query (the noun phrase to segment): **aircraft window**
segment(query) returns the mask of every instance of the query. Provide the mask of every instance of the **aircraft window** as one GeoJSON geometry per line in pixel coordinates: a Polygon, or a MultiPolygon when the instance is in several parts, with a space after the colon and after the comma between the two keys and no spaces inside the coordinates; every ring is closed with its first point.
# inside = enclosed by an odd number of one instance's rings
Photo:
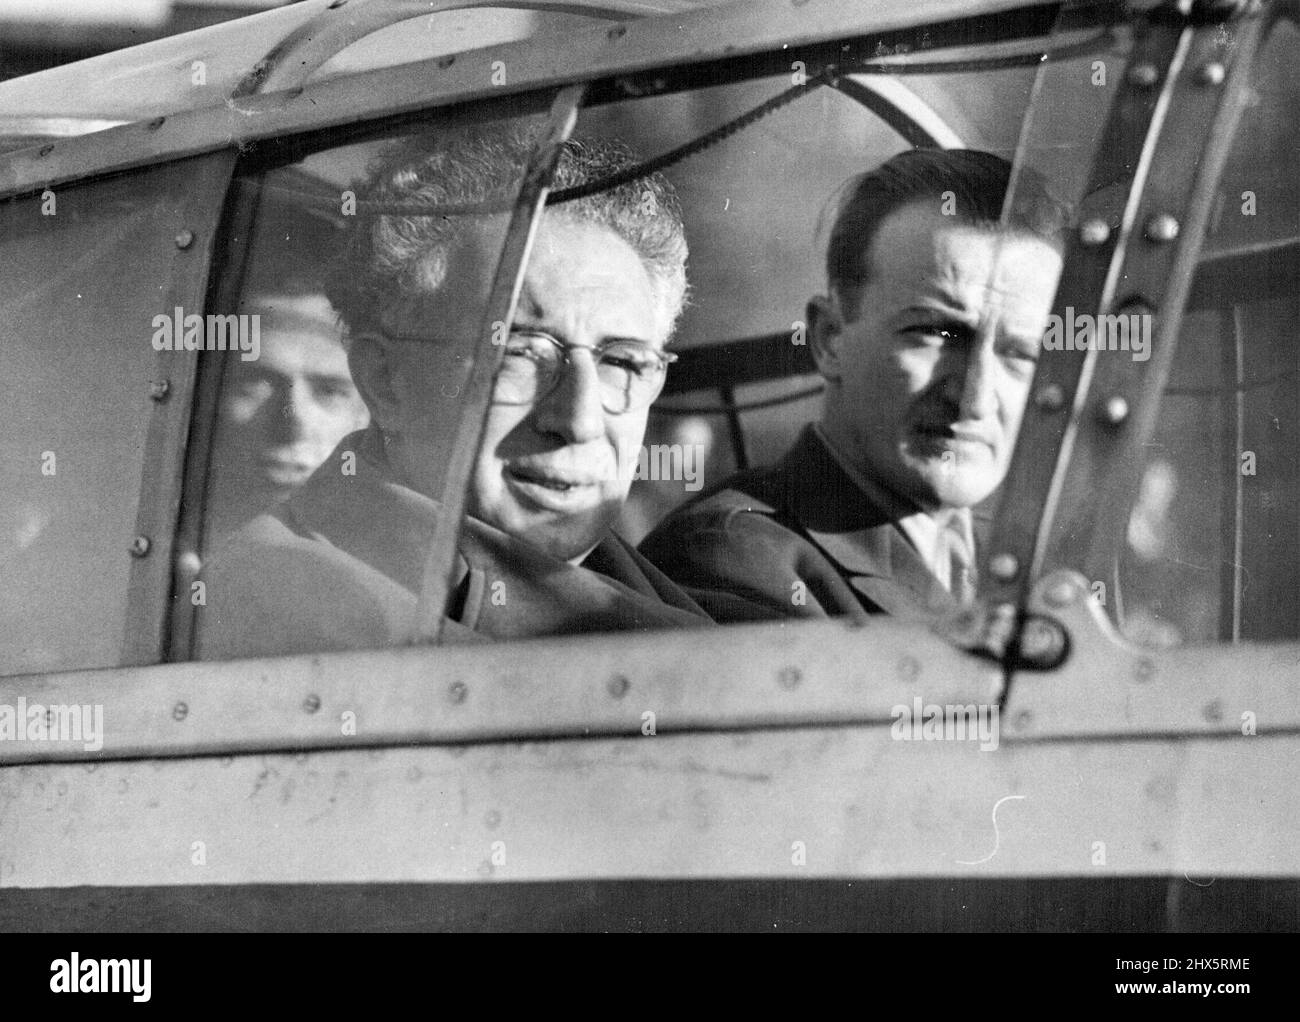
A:
{"type": "MultiPolygon", "coordinates": [[[[846,433],[885,435],[891,423],[869,411],[887,403],[866,384],[833,415],[825,409],[826,387],[813,362],[809,299],[827,292],[827,251],[844,182],[909,149],[906,135],[826,87],[753,122],[731,140],[693,155],[666,170],[681,195],[691,247],[691,297],[673,346],[683,353],[649,422],[643,460],[620,523],[624,534],[643,540],[642,550],[722,622],[788,616],[936,610],[971,595],[976,556],[1000,494],[994,472],[944,499],[971,511],[965,556],[950,563],[921,523],[890,532],[909,568],[898,589],[874,580],[892,570],[862,536],[882,525],[877,517],[851,510],[853,484],[806,451],[800,433],[808,424],[835,418],[846,433]],[[807,507],[760,510],[786,531],[717,541],[718,533],[744,521],[775,487],[784,487],[787,501],[807,507]],[[765,471],[741,480],[732,494],[734,472],[758,466],[765,471]],[[740,564],[759,561],[768,564],[761,572],[740,564]],[[780,476],[766,470],[784,460],[780,476]]],[[[990,165],[1015,157],[1030,96],[1043,125],[1031,161],[1040,179],[1044,252],[1028,260],[1030,269],[1051,268],[1058,239],[1071,220],[1131,47],[1129,31],[1083,32],[1066,21],[1053,40],[1048,91],[1033,94],[1037,61],[990,70],[882,76],[919,97],[956,137],[947,144],[990,154],[990,165]]],[[[644,151],[660,154],[681,143],[684,123],[701,133],[770,99],[792,80],[770,79],[584,111],[578,128],[632,137],[644,151]]],[[[998,357],[1018,393],[1027,390],[1033,364],[999,348],[998,357]]],[[[962,220],[956,197],[936,187],[928,197],[936,214],[962,220]]],[[[1038,312],[1047,313],[1056,280],[1048,271],[1034,289],[1038,312]]],[[[859,449],[847,459],[874,477],[876,456],[859,449]]],[[[999,249],[997,258],[1023,255],[1025,230],[999,249]]],[[[1015,439],[1013,423],[999,442],[1004,457],[1015,439]]],[[[946,54],[912,54],[937,66],[946,54]]]]}
{"type": "Polygon", "coordinates": [[[200,385],[212,423],[205,464],[190,467],[207,481],[186,507],[190,529],[199,538],[199,569],[177,579],[174,655],[212,659],[377,647],[408,642],[413,634],[450,453],[447,441],[462,414],[470,366],[525,163],[545,120],[538,115],[499,114],[448,119],[412,132],[314,152],[291,165],[241,176],[228,239],[228,266],[212,307],[234,325],[239,341],[207,354],[200,385]]]}
{"type": "Polygon", "coordinates": [[[1300,104],[1300,87],[1290,69],[1300,32],[1283,22],[1261,53],[1256,66],[1255,101],[1243,114],[1216,198],[1175,359],[1129,524],[1117,578],[1110,581],[1107,608],[1130,639],[1158,646],[1203,641],[1279,640],[1300,637],[1300,550],[1295,541],[1300,532],[1300,372],[1293,332],[1300,310],[1296,281],[1300,273],[1300,127],[1283,114],[1300,104]]]}
{"type": "Polygon", "coordinates": [[[192,184],[192,167],[176,163],[116,178],[31,194],[0,203],[0,254],[6,269],[0,277],[0,362],[7,385],[0,442],[5,484],[0,497],[0,556],[5,582],[0,599],[0,674],[118,666],[121,661],[132,559],[128,552],[136,526],[146,436],[153,406],[148,395],[157,356],[152,343],[161,284],[171,278],[179,211],[192,184]]]}
{"type": "MultiPolygon", "coordinates": [[[[484,443],[472,470],[444,641],[681,626],[803,612],[814,605],[832,614],[921,611],[970,594],[974,539],[1014,441],[1014,416],[998,424],[998,438],[967,436],[961,429],[994,429],[992,412],[959,408],[944,368],[971,361],[976,332],[956,320],[913,322],[918,302],[869,315],[851,307],[870,286],[846,210],[873,199],[860,174],[910,149],[926,130],[881,119],[792,59],[790,74],[592,106],[581,112],[521,280],[514,322],[498,323],[503,367],[486,412],[484,443]],[[916,576],[894,588],[856,596],[852,578],[785,578],[754,607],[751,592],[722,579],[719,599],[672,559],[678,540],[666,517],[746,465],[770,464],[806,439],[824,476],[791,480],[819,494],[817,533],[854,531],[834,522],[865,493],[879,510],[901,492],[917,507],[932,489],[961,513],[899,529],[894,542],[916,576]],[[830,346],[844,355],[839,417],[824,432],[811,429],[830,397],[812,356],[830,346]],[[885,367],[859,365],[861,353],[884,352],[930,369],[903,402],[885,367]],[[911,461],[874,463],[858,446],[906,426],[911,461]],[[863,329],[888,338],[880,344],[850,343],[863,329]],[[828,287],[827,248],[839,253],[834,285],[828,287]],[[660,176],[639,161],[669,153],[660,176]],[[979,470],[986,446],[996,463],[979,470]]],[[[227,354],[209,465],[194,654],[208,659],[407,643],[430,581],[424,572],[453,428],[506,219],[497,211],[492,244],[475,251],[484,211],[466,207],[454,188],[492,162],[490,155],[443,152],[412,167],[428,132],[389,150],[370,144],[325,152],[263,176],[244,258],[219,307],[247,313],[282,293],[341,313],[351,376],[369,412],[369,426],[343,436],[323,462],[267,454],[236,414],[247,386],[283,410],[286,395],[262,370],[249,385],[238,354],[227,354]],[[392,228],[380,252],[344,210],[304,227],[294,195],[338,198],[367,166],[406,188],[437,180],[452,243],[434,257],[414,225],[392,228]],[[278,459],[299,475],[244,499],[240,468],[278,459]],[[409,345],[437,325],[461,344],[409,345]]],[[[896,210],[904,221],[872,263],[877,276],[908,275],[908,233],[942,233],[975,277],[1010,254],[1021,261],[1007,282],[1024,300],[1003,317],[990,357],[1010,391],[1028,391],[1038,313],[1048,309],[1055,279],[1051,232],[1063,230],[1071,209],[1053,194],[1077,189],[1079,158],[1060,160],[1060,139],[1044,165],[1042,238],[1008,237],[995,230],[1038,57],[1023,53],[978,76],[989,90],[971,89],[971,70],[905,76],[915,95],[934,95],[955,125],[944,137],[979,152],[951,157],[919,154],[906,175],[921,187],[896,210]],[[971,178],[971,209],[956,209],[939,180],[971,178]]],[[[1126,41],[1110,32],[1052,54],[1058,73],[1087,79],[1100,54],[1120,73],[1126,41]]],[[[1075,149],[1090,154],[1114,86],[1103,78],[1075,149]]],[[[373,196],[374,176],[352,186],[360,217],[373,196]]],[[[330,427],[347,429],[346,400],[330,427]]]]}

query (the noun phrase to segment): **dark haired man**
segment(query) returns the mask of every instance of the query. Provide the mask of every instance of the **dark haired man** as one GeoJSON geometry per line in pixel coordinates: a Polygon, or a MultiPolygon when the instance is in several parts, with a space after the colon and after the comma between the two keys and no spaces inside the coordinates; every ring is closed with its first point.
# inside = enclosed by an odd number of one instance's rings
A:
{"type": "MultiPolygon", "coordinates": [[[[407,140],[384,152],[359,190],[363,202],[328,294],[350,330],[350,373],[371,415],[370,427],[348,437],[294,497],[241,529],[204,569],[207,603],[199,618],[199,655],[206,658],[380,647],[412,640],[427,551],[441,508],[440,467],[447,462],[448,417],[465,372],[456,341],[476,334],[501,235],[484,215],[429,215],[424,209],[510,204],[529,145],[527,137],[507,131],[469,130],[407,140]],[[350,453],[352,472],[339,471],[350,453]]],[[[686,245],[678,204],[667,182],[656,176],[549,209],[538,226],[469,489],[444,637],[513,637],[626,629],[708,625],[703,611],[609,528],[627,496],[651,404],[672,358],[663,351],[684,301],[686,245]]],[[[635,162],[620,145],[575,139],[564,146],[554,184],[560,188],[605,178],[635,162]]]]}
{"type": "Polygon", "coordinates": [[[828,290],[808,303],[808,338],[826,389],[822,420],[805,428],[796,444],[776,466],[740,473],[671,515],[639,548],[719,620],[880,613],[911,616],[939,613],[971,597],[975,556],[971,508],[995,491],[1008,467],[1061,265],[1058,237],[1064,213],[1036,180],[1022,180],[1005,219],[1002,214],[1011,167],[995,155],[974,151],[913,150],[848,183],[833,227],[827,254],[828,290]]]}

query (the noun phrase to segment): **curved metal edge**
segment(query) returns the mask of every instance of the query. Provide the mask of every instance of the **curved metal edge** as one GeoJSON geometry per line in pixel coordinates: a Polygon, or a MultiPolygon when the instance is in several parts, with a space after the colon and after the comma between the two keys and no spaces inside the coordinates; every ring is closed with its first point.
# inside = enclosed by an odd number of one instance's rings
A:
{"type": "Polygon", "coordinates": [[[834,88],[865,106],[914,147],[951,149],[964,147],[964,141],[924,100],[900,81],[891,78],[867,75],[846,75],[835,78],[831,83],[834,88]]]}
{"type": "Polygon", "coordinates": [[[1274,735],[1300,734],[1300,643],[1192,645],[1153,650],[1133,644],[1117,632],[1083,574],[1061,569],[1039,579],[1030,597],[1029,611],[1059,622],[1071,636],[1072,650],[1067,662],[1053,672],[1016,672],[1004,713],[1004,736],[1017,742],[1123,736],[1148,739],[1220,735],[1253,742],[1274,735]]]}
{"type": "MultiPolygon", "coordinates": [[[[402,22],[453,11],[492,8],[585,15],[597,20],[622,20],[654,14],[642,4],[622,5],[613,0],[597,6],[559,0],[376,0],[344,0],[331,6],[284,38],[244,76],[231,93],[232,100],[255,94],[302,87],[318,69],[344,49],[375,32],[402,22]]],[[[692,9],[688,4],[667,4],[663,13],[692,9]]]]}

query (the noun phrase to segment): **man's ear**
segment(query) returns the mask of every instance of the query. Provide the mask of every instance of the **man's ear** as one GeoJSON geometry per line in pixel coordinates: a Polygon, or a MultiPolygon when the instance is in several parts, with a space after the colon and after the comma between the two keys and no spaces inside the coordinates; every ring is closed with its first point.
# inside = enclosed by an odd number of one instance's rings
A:
{"type": "Polygon", "coordinates": [[[372,421],[381,427],[395,430],[400,420],[400,400],[393,383],[397,372],[393,342],[372,334],[360,333],[351,339],[348,354],[349,369],[355,386],[369,410],[372,421]]]}
{"type": "Polygon", "coordinates": [[[812,356],[821,375],[829,382],[837,382],[842,374],[840,365],[843,322],[839,301],[833,296],[819,296],[810,299],[806,308],[808,335],[812,356]]]}

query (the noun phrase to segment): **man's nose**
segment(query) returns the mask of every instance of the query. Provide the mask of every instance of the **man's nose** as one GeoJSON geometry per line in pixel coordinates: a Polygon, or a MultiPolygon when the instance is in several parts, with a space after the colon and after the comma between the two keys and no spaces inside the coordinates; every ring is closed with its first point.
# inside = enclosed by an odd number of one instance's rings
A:
{"type": "Polygon", "coordinates": [[[997,377],[999,362],[991,339],[982,338],[966,347],[965,355],[949,377],[949,396],[957,405],[961,420],[980,420],[993,416],[997,410],[997,377]]]}
{"type": "Polygon", "coordinates": [[[595,360],[589,351],[582,349],[570,349],[568,361],[559,367],[559,378],[553,389],[538,402],[535,413],[537,426],[543,432],[560,436],[568,442],[580,443],[598,438],[604,433],[605,417],[595,360]]]}
{"type": "Polygon", "coordinates": [[[280,414],[273,417],[272,431],[278,436],[291,440],[298,439],[307,432],[308,420],[311,413],[310,399],[305,386],[291,384],[286,385],[280,396],[279,405],[280,414]]]}

